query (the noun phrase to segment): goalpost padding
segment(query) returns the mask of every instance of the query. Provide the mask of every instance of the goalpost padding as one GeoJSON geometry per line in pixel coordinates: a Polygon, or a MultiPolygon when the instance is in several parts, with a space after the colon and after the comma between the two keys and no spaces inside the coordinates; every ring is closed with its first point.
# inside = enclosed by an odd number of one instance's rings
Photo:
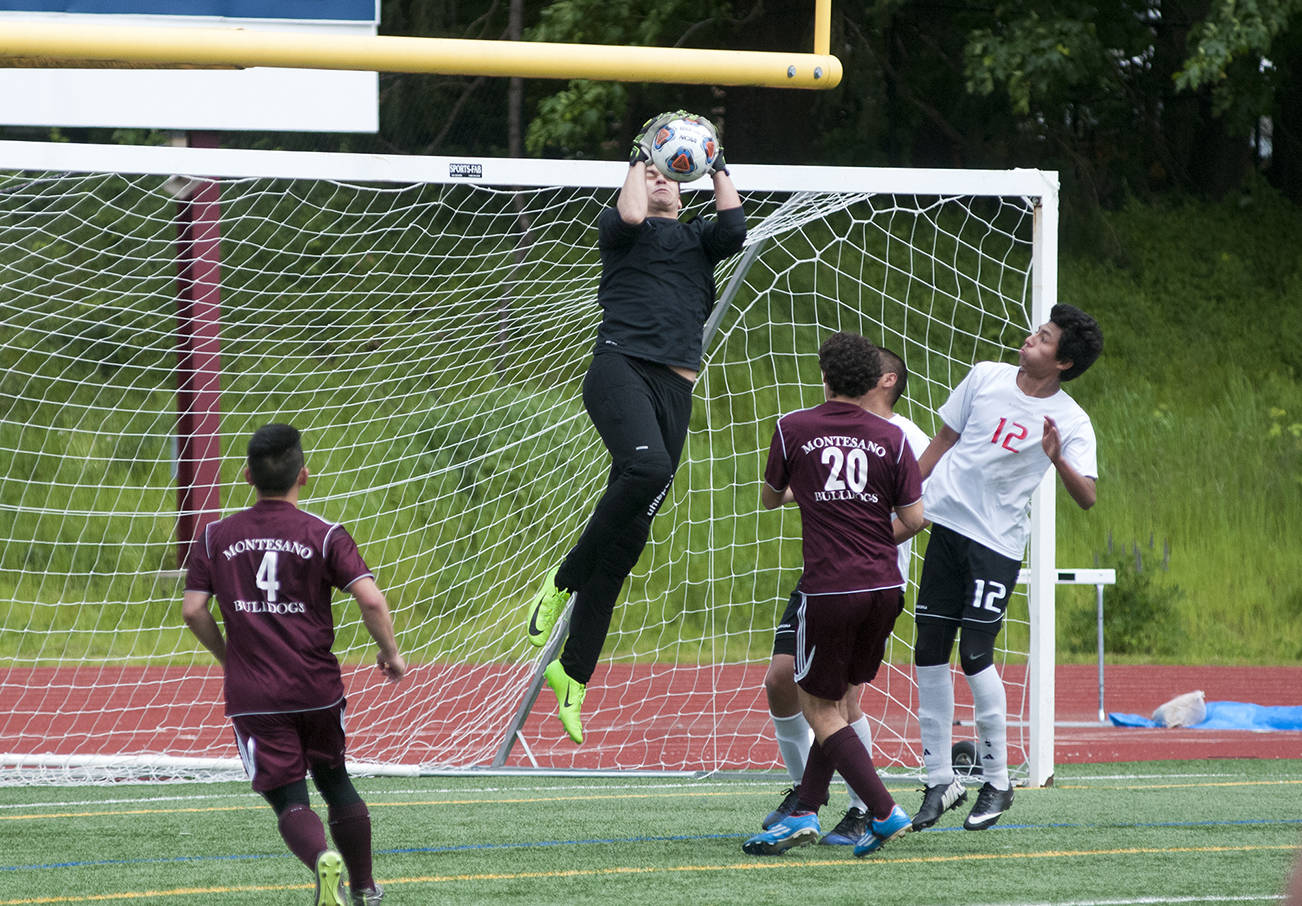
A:
{"type": "MultiPolygon", "coordinates": [[[[215,776],[238,763],[221,708],[220,672],[180,621],[175,473],[177,360],[175,176],[214,179],[220,192],[221,513],[252,503],[240,473],[246,437],[268,420],[291,421],[303,429],[311,478],[301,505],[349,527],[388,598],[412,672],[399,688],[382,683],[352,599],[338,596],[336,652],[345,665],[352,758],[383,771],[471,770],[493,764],[539,662],[522,633],[524,605],[540,576],[569,548],[604,484],[609,461],[581,406],[579,389],[598,321],[595,222],[626,174],[624,163],[394,157],[0,142],[0,442],[9,464],[0,483],[0,762],[10,779],[215,776]]],[[[545,690],[512,747],[506,768],[685,771],[775,768],[778,762],[761,686],[776,620],[800,569],[798,512],[762,512],[757,488],[776,416],[822,400],[816,348],[832,330],[856,330],[905,356],[912,374],[899,410],[932,433],[935,411],[976,359],[1008,358],[1056,296],[1056,175],[1042,172],[770,167],[735,165],[750,227],[746,251],[721,265],[716,280],[728,302],[707,349],[683,463],[620,605],[585,705],[585,745],[564,739],[545,690]]],[[[1052,777],[1053,488],[1035,504],[1030,594],[1013,601],[999,657],[1009,688],[1011,762],[1036,785],[1052,777]]],[[[864,699],[880,764],[918,767],[910,610],[898,622],[884,671],[864,699]]],[[[688,189],[688,211],[710,213],[710,192],[688,189]]],[[[971,719],[960,679],[958,718],[971,719]]]]}

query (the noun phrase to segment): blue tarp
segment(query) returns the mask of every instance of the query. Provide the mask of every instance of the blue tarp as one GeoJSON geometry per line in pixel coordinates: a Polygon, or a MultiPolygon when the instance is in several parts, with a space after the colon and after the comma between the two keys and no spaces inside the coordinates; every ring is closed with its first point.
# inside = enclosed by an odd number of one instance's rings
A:
{"type": "MultiPolygon", "coordinates": [[[[1235,729],[1265,731],[1289,730],[1302,732],[1302,706],[1264,706],[1248,703],[1228,701],[1207,701],[1206,706],[1206,715],[1203,721],[1190,725],[1190,729],[1235,729]]],[[[1143,715],[1109,712],[1108,717],[1113,725],[1125,727],[1158,727],[1162,725],[1143,715]]]]}

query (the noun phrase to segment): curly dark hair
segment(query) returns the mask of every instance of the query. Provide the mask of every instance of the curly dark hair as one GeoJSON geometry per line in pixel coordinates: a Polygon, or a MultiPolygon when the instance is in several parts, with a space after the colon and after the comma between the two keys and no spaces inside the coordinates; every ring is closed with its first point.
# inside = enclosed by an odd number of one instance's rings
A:
{"type": "Polygon", "coordinates": [[[299,430],[288,424],[273,423],[262,426],[252,435],[247,448],[247,460],[253,484],[260,493],[271,495],[282,495],[293,487],[304,464],[304,458],[299,430]]]}
{"type": "Polygon", "coordinates": [[[1101,330],[1096,320],[1077,307],[1063,303],[1053,305],[1049,320],[1060,328],[1061,334],[1058,345],[1057,361],[1072,361],[1072,366],[1061,373],[1059,381],[1068,382],[1083,373],[1096,361],[1103,349],[1103,338],[1101,330]]]}
{"type": "Polygon", "coordinates": [[[857,334],[841,332],[828,337],[819,348],[819,361],[825,381],[834,396],[856,399],[863,396],[878,383],[882,374],[881,358],[878,349],[868,340],[857,334]]]}

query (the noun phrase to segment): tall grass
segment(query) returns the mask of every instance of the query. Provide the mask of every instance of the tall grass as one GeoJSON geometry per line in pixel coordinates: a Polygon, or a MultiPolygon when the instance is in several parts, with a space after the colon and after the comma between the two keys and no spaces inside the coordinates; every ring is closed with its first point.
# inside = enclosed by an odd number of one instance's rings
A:
{"type": "MultiPolygon", "coordinates": [[[[223,505],[249,503],[237,455],[252,426],[275,417],[311,424],[309,509],[350,524],[410,629],[409,644],[460,652],[502,620],[520,591],[575,532],[604,479],[604,459],[580,409],[579,381],[597,316],[589,295],[596,262],[574,251],[598,204],[538,193],[532,245],[523,250],[511,236],[484,237],[477,215],[509,212],[507,199],[490,194],[448,216],[437,188],[396,189],[363,247],[336,220],[369,201],[325,183],[282,198],[253,191],[226,205],[223,255],[223,505]]],[[[1249,202],[1129,208],[1110,217],[1124,261],[1070,249],[1061,259],[1060,296],[1098,315],[1108,340],[1104,358],[1070,390],[1092,414],[1100,442],[1100,505],[1083,514],[1060,495],[1058,563],[1086,566],[1119,545],[1170,545],[1169,563],[1147,562],[1146,584],[1174,603],[1162,656],[1175,661],[1288,662],[1302,659],[1302,645],[1288,629],[1302,614],[1302,560],[1290,534],[1302,520],[1301,276],[1296,255],[1302,212],[1263,191],[1249,202]]],[[[147,237],[93,251],[59,215],[73,201],[53,187],[29,204],[52,212],[47,232],[31,230],[31,210],[2,216],[0,444],[8,458],[0,501],[24,525],[0,543],[0,599],[8,602],[0,653],[21,663],[60,657],[29,629],[59,630],[69,656],[164,661],[194,649],[176,617],[175,546],[172,542],[170,216],[156,196],[107,182],[92,200],[94,230],[147,237]]],[[[798,569],[798,515],[758,513],[753,499],[775,415],[817,401],[812,352],[831,329],[879,334],[917,369],[905,408],[923,426],[973,358],[998,358],[1021,341],[1016,304],[1024,295],[1025,248],[999,237],[1026,213],[992,208],[980,267],[948,265],[974,255],[940,214],[887,212],[871,243],[840,242],[857,226],[836,215],[766,250],[769,292],[743,296],[705,370],[689,444],[711,442],[710,456],[690,459],[652,533],[663,566],[633,575],[629,595],[645,605],[618,610],[611,648],[634,657],[653,649],[692,660],[723,637],[729,658],[765,657],[774,616],[798,569]],[[911,271],[856,251],[909,242],[911,271]],[[766,305],[784,319],[776,337],[766,305]]],[[[1093,599],[1061,589],[1064,657],[1093,653],[1081,627],[1093,599]]],[[[1143,609],[1146,600],[1125,572],[1112,601],[1143,609]]],[[[343,648],[362,641],[355,621],[341,631],[343,648]]]]}
{"type": "MultiPolygon", "coordinates": [[[[1287,663],[1302,661],[1302,639],[1295,630],[1302,613],[1302,547],[1295,539],[1302,522],[1302,260],[1295,251],[1302,239],[1302,211],[1265,190],[1217,203],[1188,200],[1155,206],[1134,205],[1109,217],[1125,259],[1108,261],[1077,249],[1063,257],[1060,296],[1098,314],[1106,334],[1106,353],[1096,366],[1069,389],[1091,413],[1100,442],[1099,505],[1084,514],[1059,494],[1058,560],[1065,565],[1089,565],[1113,547],[1140,548],[1140,560],[1155,589],[1168,591],[1174,606],[1163,629],[1168,643],[1158,656],[1172,662],[1287,663]]],[[[1059,592],[1067,622],[1094,604],[1084,593],[1059,592]]],[[[1090,638],[1059,638],[1061,651],[1083,653],[1093,649],[1090,638]]],[[[1151,649],[1133,656],[1152,660],[1151,649]]]]}

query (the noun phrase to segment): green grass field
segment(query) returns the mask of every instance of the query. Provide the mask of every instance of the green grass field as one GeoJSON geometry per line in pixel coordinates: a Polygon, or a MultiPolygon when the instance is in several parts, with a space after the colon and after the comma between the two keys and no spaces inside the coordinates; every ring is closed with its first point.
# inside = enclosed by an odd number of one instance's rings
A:
{"type": "MultiPolygon", "coordinates": [[[[774,802],[782,780],[772,774],[705,778],[490,776],[358,780],[373,815],[377,876],[389,891],[385,903],[677,903],[1142,904],[1274,901],[1280,897],[1302,835],[1302,761],[1239,760],[1061,766],[1052,788],[1022,790],[1003,822],[988,831],[973,834],[959,829],[961,812],[950,812],[935,829],[894,840],[875,856],[857,860],[844,848],[808,847],[777,857],[748,857],[739,848],[774,802]]],[[[35,904],[306,904],[312,899],[311,875],[284,850],[269,809],[242,784],[0,788],[0,906],[35,904]]],[[[920,802],[916,779],[899,775],[887,783],[907,810],[920,802]]],[[[822,817],[829,828],[844,807],[844,790],[838,787],[822,817]]]]}

